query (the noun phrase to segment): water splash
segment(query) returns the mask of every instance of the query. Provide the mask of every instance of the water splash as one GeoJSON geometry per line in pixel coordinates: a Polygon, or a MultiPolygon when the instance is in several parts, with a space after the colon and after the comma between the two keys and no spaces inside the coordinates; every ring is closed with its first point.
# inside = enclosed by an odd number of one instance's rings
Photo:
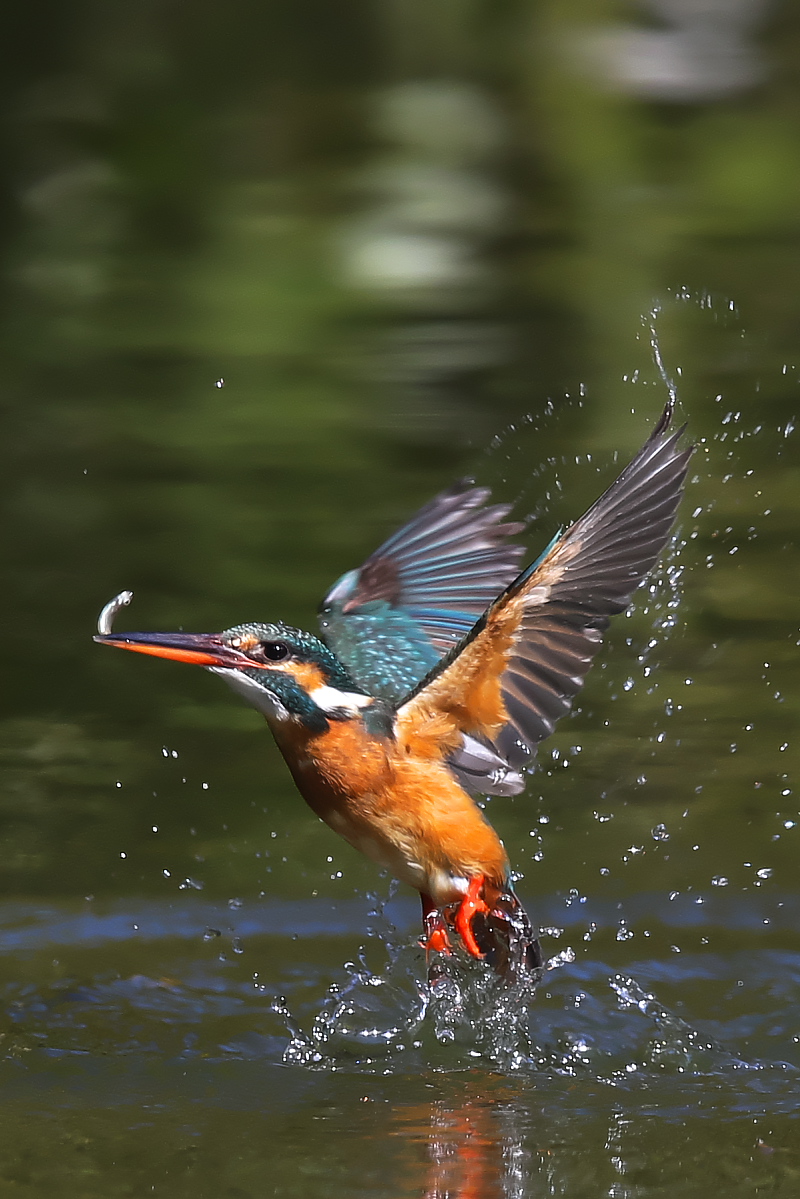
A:
{"type": "Polygon", "coordinates": [[[631,977],[618,974],[609,979],[609,986],[616,996],[620,1009],[629,1011],[636,1010],[652,1024],[655,1031],[643,1048],[640,1060],[626,1064],[623,1071],[628,1074],[638,1071],[656,1071],[683,1074],[707,1074],[734,1069],[758,1069],[758,1063],[748,1062],[722,1047],[661,1004],[653,993],[647,992],[631,977]]]}
{"type": "Polygon", "coordinates": [[[677,403],[678,396],[677,385],[666,370],[661,351],[660,341],[657,330],[657,320],[662,310],[661,304],[656,302],[651,309],[647,319],[650,337],[650,343],[653,360],[663,383],[668,393],[670,400],[673,405],[677,403]]]}
{"type": "Polygon", "coordinates": [[[422,948],[400,937],[385,911],[387,900],[371,896],[368,933],[385,958],[379,971],[371,968],[366,961],[367,945],[361,948],[356,962],[346,963],[346,982],[331,984],[308,1032],[303,1031],[283,998],[272,1009],[283,1018],[291,1038],[283,1062],[315,1068],[392,1072],[392,1061],[402,1054],[403,1066],[435,1063],[443,1068],[461,1068],[482,1058],[503,1070],[516,1070],[531,1062],[527,1011],[535,995],[540,970],[511,984],[503,982],[486,964],[465,959],[459,952],[450,956],[436,955],[427,969],[422,948]]]}

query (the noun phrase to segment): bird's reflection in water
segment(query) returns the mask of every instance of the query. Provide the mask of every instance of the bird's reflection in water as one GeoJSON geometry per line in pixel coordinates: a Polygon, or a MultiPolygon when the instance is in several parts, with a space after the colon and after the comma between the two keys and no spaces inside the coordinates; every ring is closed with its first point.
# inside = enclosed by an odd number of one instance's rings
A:
{"type": "Polygon", "coordinates": [[[521,1199],[528,1193],[530,1152],[524,1143],[523,1122],[511,1095],[487,1096],[486,1077],[474,1080],[474,1086],[427,1104],[397,1107],[394,1113],[394,1134],[422,1147],[423,1176],[415,1180],[418,1188],[408,1192],[422,1195],[426,1199],[521,1199]]]}

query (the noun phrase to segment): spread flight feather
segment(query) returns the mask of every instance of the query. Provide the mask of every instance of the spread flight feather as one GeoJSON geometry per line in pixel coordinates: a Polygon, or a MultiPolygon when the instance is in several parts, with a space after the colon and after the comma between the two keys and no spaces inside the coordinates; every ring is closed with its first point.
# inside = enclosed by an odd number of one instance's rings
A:
{"type": "Polygon", "coordinates": [[[524,571],[498,597],[464,640],[437,664],[397,709],[397,729],[401,737],[425,738],[427,729],[446,753],[456,750],[464,734],[485,740],[515,769],[530,763],[537,744],[551,732],[557,720],[569,710],[598,649],[611,616],[626,609],[633,592],[651,570],[668,537],[682,491],[692,449],[677,446],[682,430],[669,433],[673,405],[668,404],[648,441],[598,501],[556,541],[541,561],[524,571]]]}

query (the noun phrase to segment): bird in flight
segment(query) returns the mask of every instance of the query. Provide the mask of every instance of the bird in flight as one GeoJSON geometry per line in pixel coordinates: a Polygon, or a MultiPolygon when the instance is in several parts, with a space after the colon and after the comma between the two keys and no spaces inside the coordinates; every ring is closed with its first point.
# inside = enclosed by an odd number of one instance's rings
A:
{"type": "Polygon", "coordinates": [[[321,638],[280,622],[240,624],[216,634],[112,632],[111,618],[131,594],[124,593],[103,610],[97,642],[206,667],[265,716],[299,791],[314,812],[346,841],[421,895],[424,945],[429,954],[451,954],[456,936],[469,956],[486,959],[506,980],[535,975],[543,963],[535,932],[514,891],[506,849],[473,797],[521,793],[538,746],[569,710],[597,652],[610,617],[625,610],[669,538],[693,448],[679,445],[682,430],[673,431],[671,401],[642,448],[588,511],[551,542],[535,562],[520,570],[522,547],[510,541],[525,525],[507,520],[509,506],[489,504],[490,490],[462,483],[436,496],[355,570],[340,577],[319,608],[321,638]]]}

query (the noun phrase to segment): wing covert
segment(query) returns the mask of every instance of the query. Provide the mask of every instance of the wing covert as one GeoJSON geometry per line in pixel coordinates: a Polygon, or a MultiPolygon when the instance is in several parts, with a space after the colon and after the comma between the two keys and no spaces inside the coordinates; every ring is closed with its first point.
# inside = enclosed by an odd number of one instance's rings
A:
{"type": "Polygon", "coordinates": [[[424,679],[398,710],[398,725],[409,727],[444,719],[455,739],[464,734],[487,739],[514,771],[531,763],[537,744],[551,733],[558,719],[568,711],[590,667],[611,617],[628,607],[632,593],[648,574],[667,540],[681,496],[692,447],[682,448],[677,444],[683,430],[669,432],[673,406],[669,404],[644,446],[595,504],[560,537],[544,556],[515,579],[464,640],[424,679]]]}
{"type": "Polygon", "coordinates": [[[489,505],[490,490],[463,482],[439,494],[377,549],[358,570],[345,573],[326,596],[319,614],[323,636],[359,685],[378,696],[397,702],[434,666],[440,657],[466,636],[477,618],[517,574],[523,548],[507,541],[524,530],[524,523],[507,521],[510,505],[489,505]]]}

